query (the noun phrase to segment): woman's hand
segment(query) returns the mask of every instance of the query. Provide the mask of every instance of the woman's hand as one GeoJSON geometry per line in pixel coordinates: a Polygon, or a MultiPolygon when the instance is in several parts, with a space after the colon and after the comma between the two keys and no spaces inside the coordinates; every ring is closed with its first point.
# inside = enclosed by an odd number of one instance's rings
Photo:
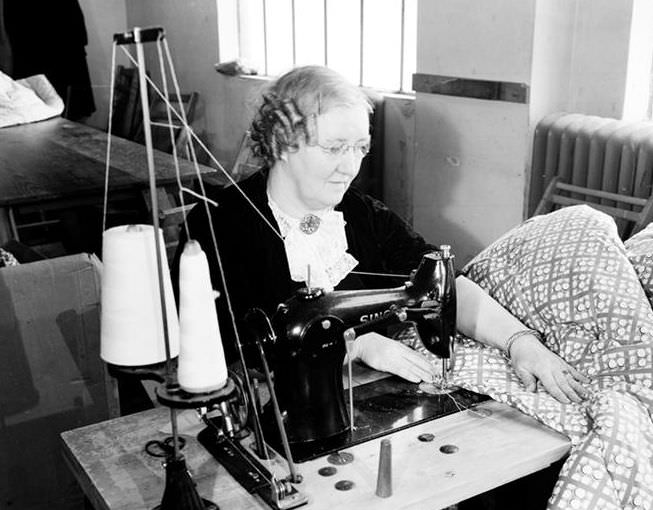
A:
{"type": "Polygon", "coordinates": [[[351,349],[352,359],[359,359],[372,368],[381,371],[392,373],[412,382],[417,383],[424,381],[431,382],[436,374],[436,368],[423,355],[399,342],[375,333],[368,333],[356,338],[351,349]]]}
{"type": "Polygon", "coordinates": [[[571,366],[541,343],[537,337],[528,335],[521,337],[515,341],[510,350],[512,365],[528,391],[535,391],[538,380],[549,393],[561,403],[580,402],[586,397],[588,392],[581,383],[589,383],[590,379],[571,366]]]}

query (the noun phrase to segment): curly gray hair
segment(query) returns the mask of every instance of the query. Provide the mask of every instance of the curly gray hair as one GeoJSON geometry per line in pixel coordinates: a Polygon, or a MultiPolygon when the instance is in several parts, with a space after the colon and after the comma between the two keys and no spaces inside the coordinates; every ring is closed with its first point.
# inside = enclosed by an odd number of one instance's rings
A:
{"type": "Polygon", "coordinates": [[[338,73],[326,67],[320,66],[305,66],[295,68],[271,83],[263,93],[263,100],[251,125],[250,130],[252,152],[268,166],[272,166],[284,152],[297,150],[301,141],[310,145],[317,143],[315,121],[317,117],[335,107],[362,106],[371,114],[372,104],[369,98],[362,89],[350,83],[338,73]]]}

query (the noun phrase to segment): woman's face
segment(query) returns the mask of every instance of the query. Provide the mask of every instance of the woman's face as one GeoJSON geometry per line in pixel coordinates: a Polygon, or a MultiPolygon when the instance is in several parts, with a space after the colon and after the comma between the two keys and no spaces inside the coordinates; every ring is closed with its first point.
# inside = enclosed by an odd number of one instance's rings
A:
{"type": "Polygon", "coordinates": [[[297,151],[286,153],[287,160],[283,170],[286,182],[286,193],[284,198],[295,202],[294,208],[312,211],[316,211],[337,205],[342,199],[345,192],[358,173],[363,158],[369,147],[370,142],[368,112],[363,106],[357,107],[336,107],[317,117],[316,122],[316,145],[309,145],[302,143],[297,151]]]}

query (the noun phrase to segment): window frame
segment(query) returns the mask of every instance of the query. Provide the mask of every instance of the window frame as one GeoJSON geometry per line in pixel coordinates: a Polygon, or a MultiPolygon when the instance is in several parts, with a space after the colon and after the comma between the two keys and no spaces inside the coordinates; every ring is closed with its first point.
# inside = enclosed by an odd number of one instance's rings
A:
{"type": "MultiPolygon", "coordinates": [[[[297,5],[307,0],[216,0],[218,32],[218,54],[221,62],[239,60],[247,67],[258,69],[259,77],[273,76],[280,73],[279,69],[285,69],[309,63],[304,61],[298,63],[297,5]],[[283,66],[270,64],[270,22],[268,14],[271,5],[282,6],[289,14],[290,38],[289,55],[284,55],[287,64],[283,66]],[[248,57],[258,51],[258,63],[248,57]],[[249,26],[243,25],[243,18],[248,20],[249,26]],[[256,50],[251,48],[258,46],[256,50]]],[[[374,41],[366,43],[366,9],[373,5],[378,9],[378,0],[360,0],[356,2],[348,0],[347,7],[352,6],[352,12],[356,11],[354,18],[358,18],[358,56],[357,79],[350,73],[342,73],[359,86],[375,89],[385,94],[394,94],[414,96],[412,85],[412,75],[415,71],[417,47],[417,0],[385,0],[390,4],[397,7],[400,11],[398,34],[400,47],[398,51],[398,62],[394,59],[392,75],[393,86],[372,81],[367,78],[366,74],[371,74],[366,66],[373,59],[367,52],[374,46],[374,41]],[[407,30],[408,22],[413,24],[412,28],[407,30]]],[[[310,61],[311,64],[328,66],[340,71],[330,51],[329,40],[329,10],[335,7],[337,0],[312,0],[315,5],[322,4],[322,16],[320,22],[322,26],[321,61],[310,61]]],[[[341,0],[340,9],[344,5],[341,0]]]]}

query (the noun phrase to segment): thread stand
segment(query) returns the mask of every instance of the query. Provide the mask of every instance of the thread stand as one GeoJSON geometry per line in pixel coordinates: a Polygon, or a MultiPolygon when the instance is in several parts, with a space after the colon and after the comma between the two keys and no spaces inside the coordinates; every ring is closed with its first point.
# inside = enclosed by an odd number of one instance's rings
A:
{"type": "Polygon", "coordinates": [[[163,496],[161,504],[153,508],[153,510],[176,510],[180,509],[189,510],[219,510],[219,507],[214,503],[208,500],[201,498],[196,491],[195,484],[190,475],[183,455],[179,455],[178,458],[166,460],[165,466],[166,470],[166,482],[163,496]]]}
{"type": "MultiPolygon", "coordinates": [[[[161,383],[165,381],[167,372],[168,372],[167,362],[162,362],[148,365],[136,366],[125,366],[107,363],[107,369],[110,375],[116,378],[131,378],[141,380],[153,380],[161,383]]],[[[176,362],[176,358],[170,362],[172,363],[176,362]]]]}
{"type": "MultiPolygon", "coordinates": [[[[169,330],[168,313],[174,313],[173,308],[169,311],[170,298],[166,299],[165,273],[167,266],[164,262],[164,253],[159,238],[160,233],[152,135],[144,51],[143,44],[156,42],[161,68],[161,76],[164,86],[164,97],[168,97],[166,76],[160,44],[165,44],[171,74],[178,89],[168,50],[163,27],[142,28],[135,27],[132,31],[114,34],[113,42],[112,64],[115,64],[116,46],[132,45],[136,47],[141,107],[143,114],[143,131],[146,149],[152,219],[159,304],[161,309],[162,338],[165,349],[165,361],[147,365],[136,363],[130,366],[110,365],[112,375],[154,380],[160,383],[160,390],[156,392],[158,400],[170,409],[170,417],[172,432],[172,452],[167,451],[165,465],[166,475],[164,492],[161,503],[155,510],[217,510],[218,506],[212,502],[200,498],[180,450],[176,409],[203,408],[220,403],[222,410],[226,408],[225,402],[234,397],[236,385],[229,377],[224,387],[212,392],[195,394],[183,391],[177,381],[177,367],[173,365],[173,358],[176,354],[171,352],[171,334],[169,330]]],[[[109,179],[111,127],[110,123],[107,147],[107,188],[109,179]]],[[[107,206],[107,189],[105,189],[105,218],[107,206]]],[[[160,352],[148,358],[160,359],[160,352]]],[[[128,227],[127,232],[139,231],[128,227]]],[[[113,87],[110,102],[113,106],[113,87]]],[[[112,87],[114,82],[112,68],[112,87]]]]}
{"type": "Polygon", "coordinates": [[[196,409],[209,407],[229,401],[235,397],[236,386],[231,378],[228,378],[224,387],[214,391],[203,393],[190,393],[183,390],[176,381],[172,380],[161,385],[156,391],[159,402],[171,409],[173,432],[174,452],[171,457],[167,459],[165,464],[166,474],[166,483],[161,504],[153,510],[174,510],[178,509],[201,510],[218,510],[219,508],[216,504],[199,496],[195,484],[190,475],[183,455],[178,452],[178,433],[176,429],[176,409],[196,409]]]}
{"type": "MultiPolygon", "coordinates": [[[[190,476],[184,457],[179,450],[179,439],[177,430],[176,409],[191,409],[210,408],[219,405],[223,413],[227,409],[224,404],[237,398],[237,387],[232,378],[228,377],[225,385],[218,390],[202,393],[191,393],[184,390],[178,384],[174,375],[169,375],[167,362],[150,365],[127,367],[107,363],[108,369],[113,377],[130,377],[142,380],[155,380],[161,384],[156,390],[158,402],[171,409],[172,441],[174,449],[166,458],[165,462],[166,482],[161,504],[157,506],[152,510],[220,510],[216,504],[199,496],[197,492],[195,483],[190,476]]],[[[224,416],[224,422],[231,421],[230,417],[224,416]]]]}
{"type": "Polygon", "coordinates": [[[211,407],[222,402],[232,400],[236,386],[232,379],[228,378],[224,387],[214,391],[203,393],[191,393],[182,389],[176,381],[171,381],[157,389],[156,393],[158,401],[165,406],[177,409],[195,409],[211,407]]]}

